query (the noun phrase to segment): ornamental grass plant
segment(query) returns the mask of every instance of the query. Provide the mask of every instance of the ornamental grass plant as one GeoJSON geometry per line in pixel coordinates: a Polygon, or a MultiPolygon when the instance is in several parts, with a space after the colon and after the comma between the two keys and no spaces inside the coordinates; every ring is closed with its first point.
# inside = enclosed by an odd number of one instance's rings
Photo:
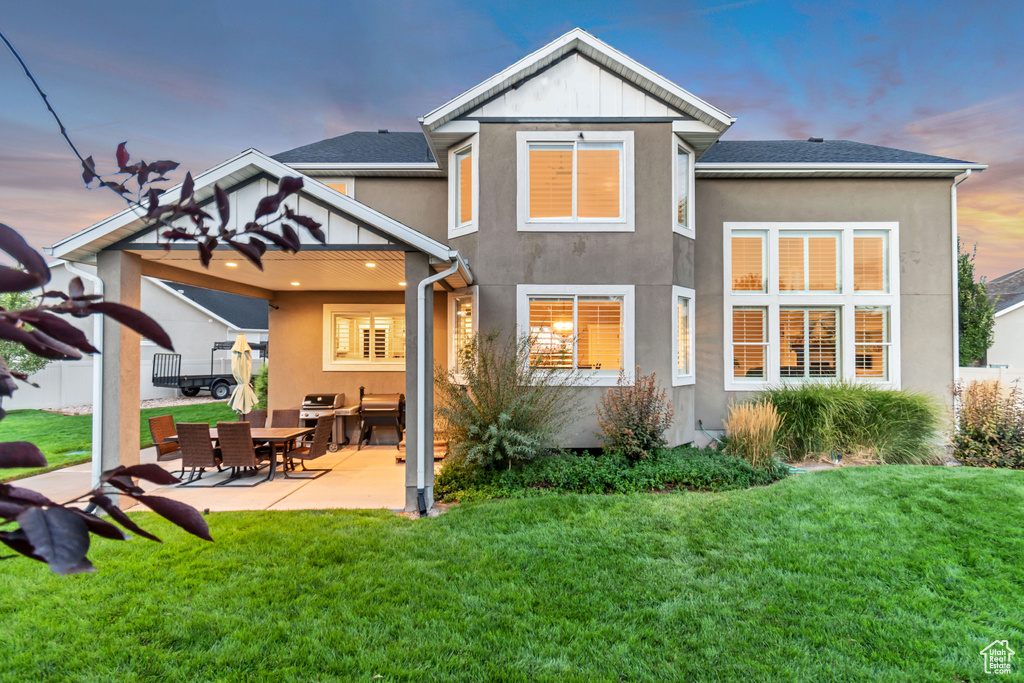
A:
{"type": "Polygon", "coordinates": [[[762,400],[751,403],[729,405],[724,426],[728,437],[725,448],[726,452],[743,458],[754,467],[763,468],[771,464],[776,451],[778,434],[782,421],[780,416],[774,405],[767,401],[762,400]]]}

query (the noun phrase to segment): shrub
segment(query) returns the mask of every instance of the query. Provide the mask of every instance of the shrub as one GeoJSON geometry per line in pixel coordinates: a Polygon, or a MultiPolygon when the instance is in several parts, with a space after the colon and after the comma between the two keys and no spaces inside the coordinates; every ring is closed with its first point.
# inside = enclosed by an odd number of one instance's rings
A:
{"type": "Polygon", "coordinates": [[[569,424],[580,406],[580,396],[576,388],[580,383],[580,374],[552,368],[541,368],[530,364],[530,341],[528,337],[508,336],[503,343],[497,333],[473,337],[461,356],[459,372],[438,370],[435,374],[438,402],[436,413],[440,427],[449,439],[451,456],[466,467],[492,468],[502,464],[511,467],[513,462],[530,460],[550,451],[554,438],[569,424]]]}
{"type": "Polygon", "coordinates": [[[781,423],[781,419],[774,405],[764,400],[751,403],[730,405],[724,425],[728,436],[726,451],[744,458],[754,467],[763,468],[771,462],[776,451],[777,437],[781,423]]]}
{"type": "Polygon", "coordinates": [[[997,381],[973,381],[966,385],[958,381],[953,387],[953,395],[958,417],[951,439],[954,455],[964,464],[983,467],[1006,467],[1024,469],[1024,395],[1018,382],[1014,381],[1008,388],[997,381]]]}
{"type": "Polygon", "coordinates": [[[558,493],[628,493],[669,489],[689,489],[703,491],[722,491],[770,484],[787,476],[789,468],[775,461],[763,469],[755,468],[741,458],[708,449],[681,446],[672,449],[656,450],[647,459],[631,462],[621,453],[610,453],[597,456],[587,453],[560,452],[550,457],[519,464],[510,470],[480,472],[466,468],[464,463],[457,460],[446,461],[435,481],[435,496],[444,501],[467,501],[491,498],[513,498],[558,493]]]}
{"type": "Polygon", "coordinates": [[[258,399],[258,404],[253,408],[266,410],[267,406],[268,386],[269,368],[268,364],[264,362],[255,375],[253,379],[255,393],[258,399]]]}
{"type": "Polygon", "coordinates": [[[664,434],[671,424],[674,410],[654,374],[642,375],[638,365],[634,381],[621,369],[617,385],[603,394],[597,408],[598,425],[602,428],[599,437],[606,451],[620,453],[631,461],[647,458],[655,449],[665,447],[667,443],[664,434]]]}
{"type": "Polygon", "coordinates": [[[928,461],[936,450],[943,411],[934,398],[916,392],[887,390],[872,386],[839,382],[830,384],[812,384],[789,386],[760,392],[755,399],[771,402],[783,418],[779,436],[779,448],[787,460],[803,460],[813,453],[831,453],[839,455],[852,455],[866,450],[874,453],[882,462],[916,464],[928,461]]]}

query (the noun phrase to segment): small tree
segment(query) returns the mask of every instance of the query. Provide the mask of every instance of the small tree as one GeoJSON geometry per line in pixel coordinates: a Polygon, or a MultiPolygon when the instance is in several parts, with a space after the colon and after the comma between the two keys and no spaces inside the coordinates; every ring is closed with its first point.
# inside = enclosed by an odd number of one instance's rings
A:
{"type": "MultiPolygon", "coordinates": [[[[50,360],[34,354],[25,349],[23,345],[17,342],[4,339],[0,339],[0,357],[9,369],[27,377],[41,370],[48,364],[50,360]]],[[[27,292],[6,292],[0,295],[0,308],[8,311],[25,309],[34,305],[34,297],[27,292]]],[[[31,331],[33,326],[23,325],[25,331],[31,331]]]]}
{"type": "Polygon", "coordinates": [[[983,277],[976,283],[974,273],[974,263],[977,246],[976,244],[970,253],[965,252],[958,237],[959,332],[959,344],[960,364],[964,365],[982,358],[993,343],[994,335],[994,307],[987,295],[987,287],[983,277]]]}
{"type": "Polygon", "coordinates": [[[601,429],[599,437],[606,451],[621,453],[632,461],[649,457],[653,450],[667,446],[665,432],[671,425],[674,413],[671,403],[667,398],[667,392],[661,387],[654,374],[643,375],[637,365],[635,379],[621,369],[617,386],[604,393],[597,407],[598,424],[601,429]]]}

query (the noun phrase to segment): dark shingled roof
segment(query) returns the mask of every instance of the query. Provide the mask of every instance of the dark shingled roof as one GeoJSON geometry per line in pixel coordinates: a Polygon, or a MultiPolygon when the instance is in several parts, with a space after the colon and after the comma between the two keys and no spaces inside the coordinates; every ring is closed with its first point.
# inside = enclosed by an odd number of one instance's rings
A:
{"type": "Polygon", "coordinates": [[[846,140],[826,140],[819,142],[799,140],[739,141],[719,141],[711,146],[698,163],[932,163],[971,163],[958,160],[846,140]]]}
{"type": "Polygon", "coordinates": [[[269,304],[265,300],[217,291],[164,280],[163,283],[199,305],[226,320],[240,329],[268,329],[269,321],[269,304]]]}
{"type": "Polygon", "coordinates": [[[272,156],[275,160],[285,163],[420,163],[435,162],[422,132],[353,132],[300,147],[272,156]]]}
{"type": "Polygon", "coordinates": [[[987,283],[987,292],[989,300],[994,302],[996,313],[1024,301],[1024,268],[1001,276],[987,283]]]}

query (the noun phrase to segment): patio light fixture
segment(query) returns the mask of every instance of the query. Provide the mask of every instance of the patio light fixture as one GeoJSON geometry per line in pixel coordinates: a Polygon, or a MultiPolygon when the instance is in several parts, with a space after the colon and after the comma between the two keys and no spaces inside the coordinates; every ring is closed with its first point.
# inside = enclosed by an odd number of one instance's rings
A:
{"type": "Polygon", "coordinates": [[[298,282],[291,282],[290,284],[293,286],[298,286],[301,284],[298,282]]]}
{"type": "Polygon", "coordinates": [[[407,283],[405,282],[398,282],[399,286],[406,286],[407,283]]]}
{"type": "Polygon", "coordinates": [[[376,267],[376,263],[372,262],[367,262],[366,261],[365,266],[369,268],[373,268],[376,267]]]}
{"type": "Polygon", "coordinates": [[[233,268],[238,266],[238,264],[234,262],[226,262],[224,266],[233,268]]]}

